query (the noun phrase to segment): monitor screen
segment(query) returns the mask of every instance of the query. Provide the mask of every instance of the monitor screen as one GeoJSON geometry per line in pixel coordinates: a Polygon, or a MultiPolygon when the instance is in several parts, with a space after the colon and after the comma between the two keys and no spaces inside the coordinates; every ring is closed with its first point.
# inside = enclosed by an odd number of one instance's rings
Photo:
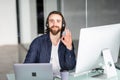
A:
{"type": "Polygon", "coordinates": [[[101,55],[102,50],[106,49],[106,48],[110,50],[111,51],[111,55],[113,59],[114,64],[115,63],[117,62],[120,46],[120,24],[114,24],[110,25],[107,25],[94,27],[86,28],[82,28],[80,31],[79,41],[78,48],[77,57],[77,61],[75,71],[75,73],[81,73],[86,72],[98,67],[103,63],[103,59],[101,55]]]}

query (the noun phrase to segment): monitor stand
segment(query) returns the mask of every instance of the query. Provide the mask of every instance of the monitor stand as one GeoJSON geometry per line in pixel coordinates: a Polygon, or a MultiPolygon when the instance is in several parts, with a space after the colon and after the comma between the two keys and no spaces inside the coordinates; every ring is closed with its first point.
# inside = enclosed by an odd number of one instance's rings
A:
{"type": "Polygon", "coordinates": [[[104,73],[106,76],[106,78],[109,78],[117,76],[116,68],[115,67],[111,54],[110,49],[106,49],[102,50],[103,59],[104,61],[104,65],[103,70],[104,68],[104,73]]]}
{"type": "Polygon", "coordinates": [[[99,73],[96,75],[96,74],[91,77],[103,78],[102,79],[108,78],[106,79],[110,78],[117,77],[117,74],[115,66],[112,58],[111,53],[109,49],[106,49],[102,50],[102,51],[103,65],[99,68],[97,68],[92,71],[94,73],[95,72],[99,73]]]}
{"type": "Polygon", "coordinates": [[[120,70],[120,48],[119,50],[119,54],[118,59],[116,64],[115,62],[115,67],[120,70]]]}
{"type": "Polygon", "coordinates": [[[117,63],[115,63],[115,67],[120,70],[120,58],[119,56],[117,63]]]}

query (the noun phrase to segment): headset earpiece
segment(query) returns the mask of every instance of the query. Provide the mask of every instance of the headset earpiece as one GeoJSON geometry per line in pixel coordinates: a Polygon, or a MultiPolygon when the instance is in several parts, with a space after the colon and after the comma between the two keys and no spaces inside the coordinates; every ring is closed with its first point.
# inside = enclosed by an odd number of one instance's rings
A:
{"type": "Polygon", "coordinates": [[[65,27],[65,24],[63,22],[62,27],[65,27]]]}
{"type": "Polygon", "coordinates": [[[46,24],[47,28],[49,26],[47,22],[46,24]]]}

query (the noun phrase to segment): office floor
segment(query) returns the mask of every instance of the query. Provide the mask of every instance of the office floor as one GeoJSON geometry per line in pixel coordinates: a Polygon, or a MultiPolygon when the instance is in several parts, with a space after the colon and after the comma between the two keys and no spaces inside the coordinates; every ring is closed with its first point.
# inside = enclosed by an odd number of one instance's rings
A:
{"type": "Polygon", "coordinates": [[[23,62],[26,54],[26,49],[24,48],[20,45],[6,45],[4,46],[0,46],[0,80],[7,80],[6,75],[8,73],[14,72],[13,71],[13,64],[16,63],[20,62],[21,64],[23,62]]]}

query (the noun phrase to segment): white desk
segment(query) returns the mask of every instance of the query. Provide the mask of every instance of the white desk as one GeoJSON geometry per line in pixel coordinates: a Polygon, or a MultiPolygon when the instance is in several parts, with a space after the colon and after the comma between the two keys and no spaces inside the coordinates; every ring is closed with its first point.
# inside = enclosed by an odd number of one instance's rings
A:
{"type": "MultiPolygon", "coordinates": [[[[84,74],[86,75],[79,76],[77,77],[69,76],[69,80],[120,80],[120,70],[117,69],[117,72],[118,76],[116,77],[112,77],[114,78],[107,79],[96,77],[92,77],[88,75],[84,74]]],[[[15,78],[14,74],[7,74],[7,79],[10,80],[15,80],[15,78]]],[[[54,79],[57,80],[61,80],[59,79],[54,79]]]]}

